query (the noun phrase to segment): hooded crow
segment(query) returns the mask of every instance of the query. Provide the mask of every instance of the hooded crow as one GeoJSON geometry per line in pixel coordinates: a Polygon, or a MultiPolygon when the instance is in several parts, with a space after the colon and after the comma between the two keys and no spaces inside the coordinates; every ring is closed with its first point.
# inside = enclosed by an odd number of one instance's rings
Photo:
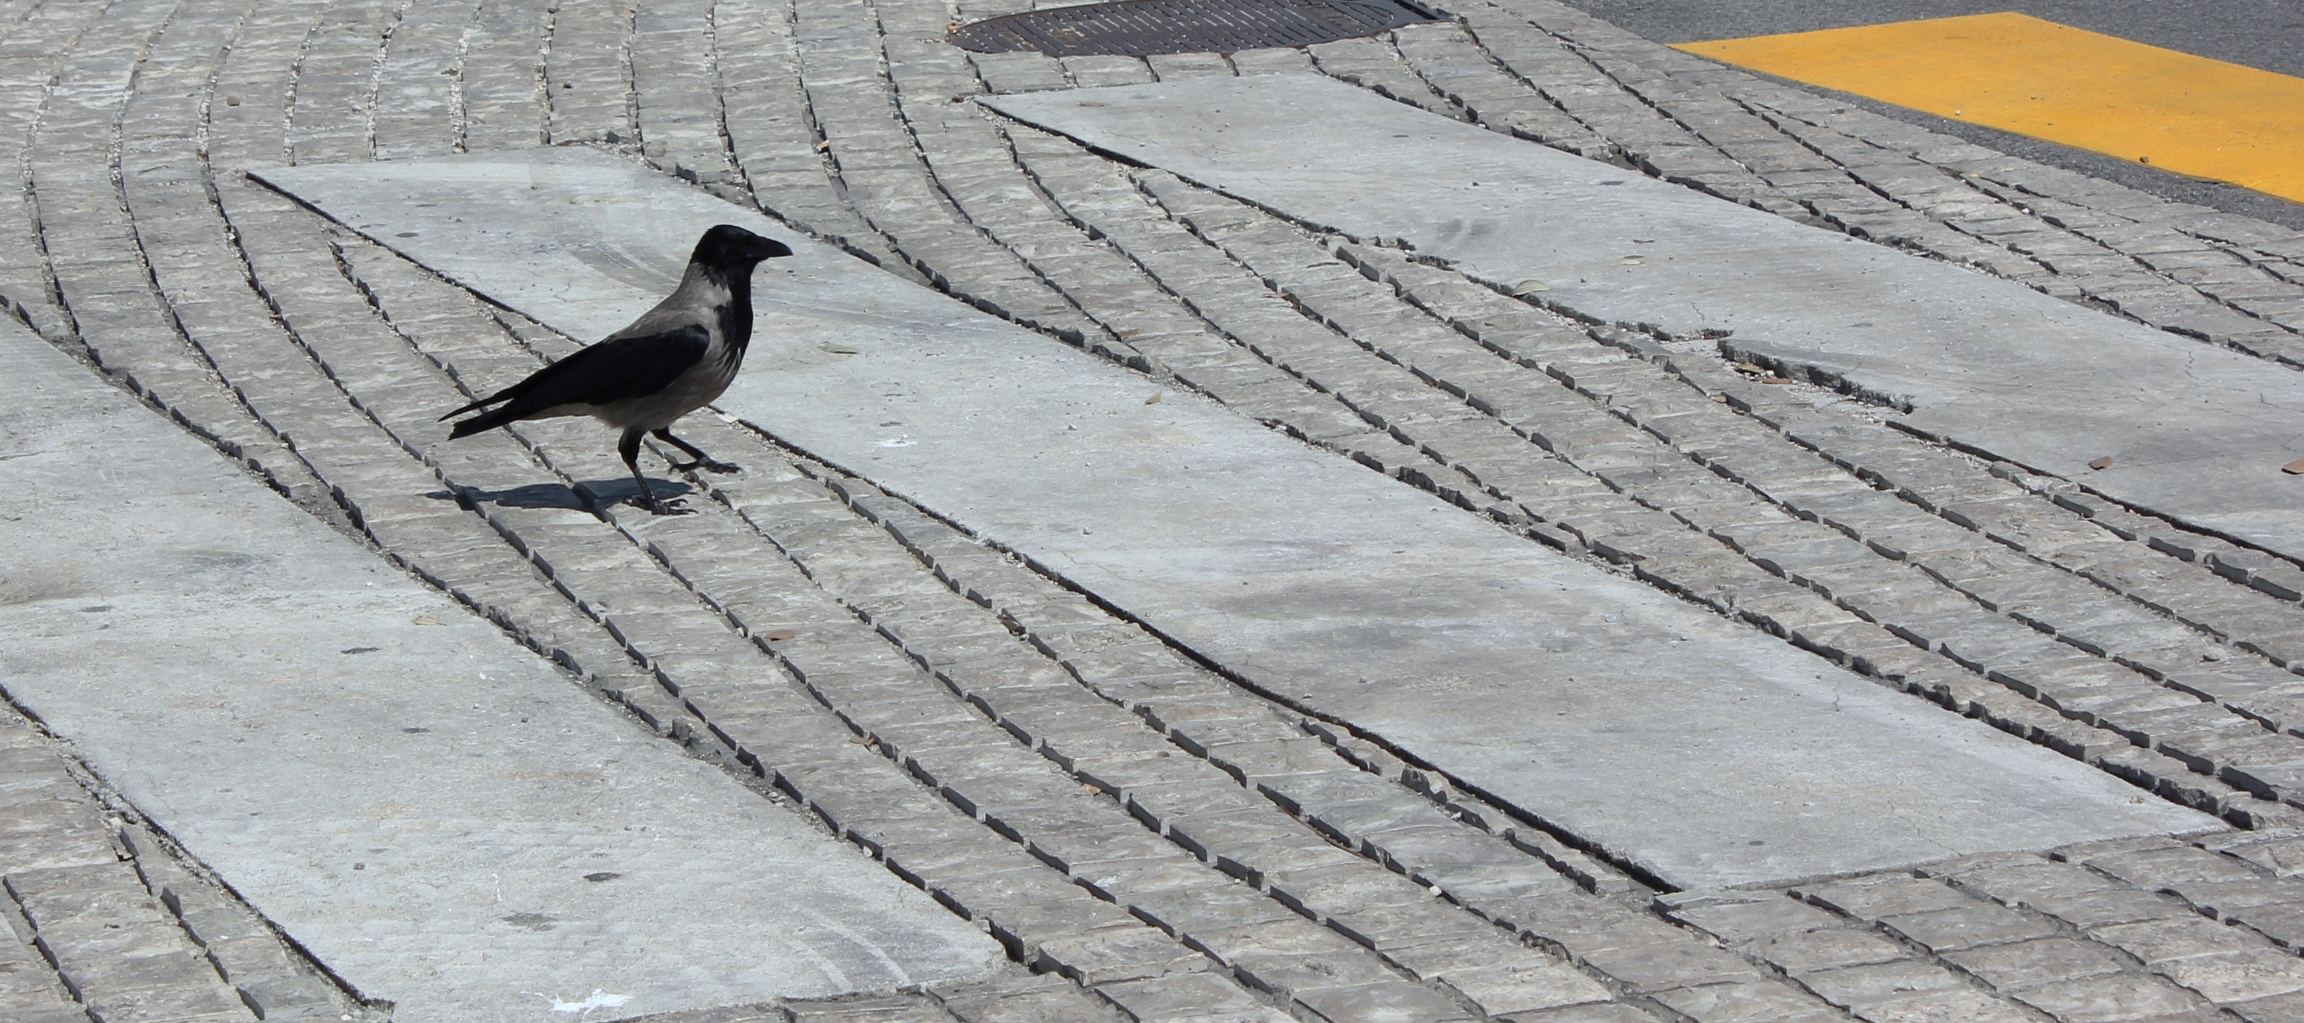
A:
{"type": "Polygon", "coordinates": [[[681,282],[673,293],[628,326],[498,392],[447,413],[442,420],[491,405],[503,405],[453,425],[452,440],[518,421],[587,414],[623,431],[618,450],[640,487],[639,505],[658,515],[678,512],[673,503],[657,498],[636,465],[641,438],[649,433],[687,453],[693,461],[669,464],[676,470],[700,468],[730,473],[739,467],[714,460],[670,432],[672,422],[719,397],[736,376],[753,330],[750,275],[761,260],[793,254],[785,244],[724,223],[708,230],[696,246],[681,282]]]}

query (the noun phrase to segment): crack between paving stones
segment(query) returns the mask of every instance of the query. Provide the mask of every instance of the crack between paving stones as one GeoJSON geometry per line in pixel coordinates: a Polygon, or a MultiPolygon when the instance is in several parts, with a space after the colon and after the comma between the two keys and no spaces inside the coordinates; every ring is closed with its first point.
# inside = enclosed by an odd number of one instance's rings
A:
{"type": "Polygon", "coordinates": [[[623,122],[631,128],[634,143],[644,146],[646,142],[640,125],[638,90],[634,53],[637,39],[638,0],[628,0],[623,8],[623,31],[617,50],[617,64],[621,77],[625,110],[623,122]]]}
{"type": "Polygon", "coordinates": [[[414,0],[400,0],[389,21],[383,26],[371,64],[363,104],[362,131],[368,159],[377,159],[377,109],[382,78],[386,68],[394,35],[404,23],[414,0]]]}
{"type": "MultiPolygon", "coordinates": [[[[2185,522],[2173,517],[2139,505],[2134,505],[2074,480],[2064,480],[2077,490],[2087,496],[2142,518],[2164,523],[2172,531],[2208,537],[2289,565],[2304,569],[2304,556],[2291,556],[2256,544],[2245,538],[2185,522]]],[[[2049,473],[2035,474],[2060,479],[2049,473]]]]}
{"type": "MultiPolygon", "coordinates": [[[[1981,611],[2009,619],[2036,630],[2073,648],[2075,652],[2091,654],[2107,661],[2118,664],[2140,674],[2148,680],[2209,703],[2218,703],[2213,700],[2203,699],[2198,694],[2175,687],[2164,686],[2160,672],[2125,657],[2107,655],[2103,652],[2081,645],[2062,633],[2051,629],[2043,629],[2039,624],[2019,616],[2002,613],[1981,595],[1956,583],[1939,569],[1933,568],[1925,563],[1914,563],[1919,569],[1945,588],[1969,599],[1981,611]]],[[[1701,458],[1689,453],[1690,459],[1700,465],[1713,469],[1724,477],[1744,485],[1747,490],[1767,503],[1783,510],[1797,518],[1807,518],[1808,514],[1800,504],[1777,497],[1761,487],[1752,483],[1748,475],[1740,475],[1722,465],[1715,464],[1712,460],[1701,458]]],[[[1858,615],[1867,621],[1887,626],[1887,621],[1879,616],[1877,608],[1871,606],[1866,602],[1830,593],[1790,574],[1771,572],[1786,581],[1810,590],[1819,597],[1842,609],[1858,615]]],[[[2210,642],[2216,641],[2213,635],[2179,618],[2164,613],[2140,601],[2134,601],[2114,588],[2104,585],[2100,582],[2072,572],[2052,562],[2024,551],[2020,548],[2014,548],[2017,552],[2040,567],[2054,570],[2062,574],[2075,575],[2105,590],[2111,596],[2154,612],[2167,620],[2174,621],[2203,633],[2205,639],[2210,642]]],[[[2220,778],[2216,770],[2191,767],[2189,760],[2194,759],[2203,759],[2213,763],[2214,757],[2199,758],[2182,756],[2183,751],[2169,748],[2158,741],[2149,742],[2139,741],[2138,737],[2122,730],[2123,735],[2134,745],[2146,749],[2153,749],[2179,754],[2178,759],[2186,761],[2193,773],[2212,779],[2220,778]]],[[[2099,729],[2110,728],[2116,731],[2122,731],[2119,723],[2096,720],[2047,704],[2068,718],[2099,729]]],[[[2243,711],[2236,707],[2227,707],[2273,733],[2278,735],[2281,730],[2259,715],[2243,711]]],[[[1954,524],[1981,535],[1984,531],[1974,526],[1960,523],[1936,509],[1929,509],[1922,503],[1923,508],[1954,524]]],[[[1817,517],[1815,521],[1831,526],[1854,540],[1861,542],[1861,538],[1847,531],[1844,527],[1817,517]]],[[[1986,672],[1962,664],[1972,674],[1976,674],[1989,681],[2000,681],[1993,672],[1986,672]]],[[[2038,737],[2023,735],[2039,744],[2047,745],[2069,756],[2074,754],[2070,751],[2061,749],[2038,737]]],[[[1910,499],[1910,495],[1898,490],[1889,490],[1888,493],[1916,504],[1920,503],[1910,499]]],[[[1670,514],[1670,509],[1635,498],[1643,504],[1670,514]]],[[[1730,545],[1731,549],[1751,561],[1754,556],[1730,545]]],[[[1932,646],[1925,646],[1915,642],[1914,646],[1925,651],[1932,651],[1932,646]]],[[[1692,529],[1699,528],[1692,521],[1682,518],[1692,529]]],[[[2165,798],[2175,799],[2168,793],[2155,791],[2165,798]]],[[[2143,784],[2138,778],[2126,778],[2133,783],[2143,784]]],[[[2228,815],[2220,808],[2215,808],[2218,815],[2228,815]]],[[[1677,445],[1671,445],[1669,441],[1663,441],[1668,446],[1677,450],[1677,445]]],[[[2247,827],[2244,819],[2234,821],[2247,827]]],[[[2033,697],[2026,696],[2036,702],[2045,702],[2033,697]]],[[[2174,799],[2182,804],[2187,800],[2174,799]]],[[[1639,426],[1636,419],[1630,421],[1639,426]]],[[[1892,684],[1891,688],[1901,688],[1892,684]]],[[[1740,408],[1739,412],[1749,411],[1740,408]]],[[[2153,780],[2158,781],[2156,775],[2153,780]]]]}
{"type": "MultiPolygon", "coordinates": [[[[1959,264],[1916,241],[1901,244],[1881,239],[1840,217],[1822,210],[1815,202],[1790,196],[1720,144],[1712,141],[1701,129],[1674,113],[1635,85],[1628,82],[1593,54],[1591,48],[1555,34],[1565,49],[1583,59],[1593,70],[1651,111],[1738,168],[1782,199],[1808,211],[1809,215],[1842,233],[1914,255],[1959,264]]],[[[1842,173],[1846,184],[1905,206],[1898,199],[1874,187],[1815,146],[1761,117],[1789,141],[1806,147],[1842,173]]],[[[1725,194],[1706,183],[1678,179],[1658,172],[1657,176],[1739,204],[1765,209],[1756,198],[1747,202],[1725,194]]],[[[1724,101],[1732,102],[1759,117],[1743,99],[1715,92],[1724,101]]]]}
{"type": "MultiPolygon", "coordinates": [[[[1767,106],[1757,99],[1720,93],[1720,97],[1776,130],[1784,139],[1813,154],[1843,176],[1848,184],[1926,219],[2039,268],[2040,275],[2057,278],[2064,276],[2031,255],[1965,227],[1955,217],[1937,216],[1867,180],[1844,161],[1828,153],[1813,137],[1785,128],[1785,122],[1795,121],[1808,126],[1813,134],[1836,136],[1940,172],[1944,177],[1973,193],[2017,214],[2029,216],[2027,211],[1975,186],[1969,178],[1952,169],[1922,161],[1872,142],[1767,106]]],[[[2020,278],[1938,253],[1916,240],[1909,244],[1888,246],[1945,262],[1982,269],[1996,277],[2022,283],[2020,278]]],[[[1818,215],[1840,226],[1841,232],[1860,237],[1869,237],[1864,231],[1834,215],[1818,211],[1818,215]]],[[[2121,315],[2109,307],[2090,305],[2109,314],[2121,315]]]]}
{"type": "Polygon", "coordinates": [[[484,3],[474,2],[470,16],[458,34],[457,45],[447,70],[449,95],[446,101],[450,122],[449,152],[459,154],[468,152],[469,109],[465,89],[464,70],[469,59],[472,37],[479,27],[484,3]]]}
{"type": "MultiPolygon", "coordinates": [[[[198,181],[223,244],[235,263],[242,283],[265,304],[276,330],[288,331],[276,305],[257,285],[252,266],[248,263],[239,234],[226,211],[211,159],[213,100],[226,65],[239,46],[249,18],[254,16],[258,0],[253,0],[227,36],[202,87],[193,149],[198,169],[198,181]]],[[[284,481],[273,481],[271,471],[257,467],[275,489],[340,532],[354,532],[342,504],[324,495],[296,492],[299,488],[284,481]]],[[[226,382],[226,389],[242,409],[285,451],[314,486],[323,485],[316,467],[295,450],[293,443],[260,414],[240,388],[226,382]]],[[[214,355],[177,320],[176,327],[221,381],[226,377],[214,355]]],[[[312,25],[298,49],[295,67],[299,70],[312,35],[324,21],[324,9],[314,8],[312,25]]],[[[293,97],[296,79],[293,70],[284,87],[284,96],[293,97]]],[[[153,291],[165,300],[167,293],[153,271],[153,291]]],[[[284,119],[279,132],[285,146],[289,128],[284,119]]],[[[152,271],[148,249],[141,254],[152,271]]],[[[171,302],[171,320],[176,320],[171,302]]]]}
{"type": "MultiPolygon", "coordinates": [[[[972,824],[981,826],[986,822],[950,794],[952,787],[904,763],[895,748],[879,742],[869,722],[854,716],[780,651],[764,638],[750,637],[748,642],[782,670],[786,682],[857,737],[864,740],[867,752],[877,752],[900,774],[914,782],[923,791],[972,824]]],[[[833,815],[786,773],[756,752],[735,744],[733,751],[764,776],[773,775],[773,784],[816,812],[835,833],[888,865],[892,873],[909,881],[919,874],[901,865],[900,854],[890,849],[884,840],[876,839],[834,819],[833,815]]],[[[611,516],[606,508],[595,504],[595,514],[603,515],[603,523],[663,569],[670,578],[688,588],[699,601],[740,637],[749,633],[721,604],[696,586],[654,543],[644,542],[611,516]]],[[[947,890],[933,889],[938,901],[946,904],[965,919],[999,920],[1001,912],[970,906],[947,890]]],[[[760,536],[776,550],[784,554],[805,579],[816,580],[803,561],[764,532],[760,536]]],[[[707,723],[708,730],[724,744],[733,742],[733,736],[724,736],[692,703],[682,699],[681,706],[707,723]]],[[[1016,849],[1037,860],[1025,835],[1008,836],[996,828],[988,830],[1007,838],[1016,849]]],[[[1180,944],[1201,953],[1225,976],[1233,976],[1223,962],[1175,934],[1180,944]]],[[[1086,885],[1043,861],[1055,874],[1108,902],[1111,897],[1086,885]]],[[[869,617],[845,601],[830,598],[869,627],[874,624],[869,617]]],[[[1030,966],[1033,957],[1024,955],[1025,944],[1009,947],[1011,958],[1030,966]]],[[[546,463],[544,468],[574,487],[574,478],[546,463]]],[[[1075,976],[1074,981],[1085,991],[1096,993],[1095,986],[1075,976]]],[[[887,642],[893,638],[875,626],[874,633],[887,642]]],[[[908,660],[918,666],[919,656],[904,650],[908,660]]],[[[531,451],[542,462],[546,457],[532,446],[531,451]]],[[[627,647],[628,652],[638,660],[643,655],[627,647]]],[[[1241,988],[1253,994],[1256,989],[1243,983],[1241,988]]],[[[1143,920],[1145,926],[1157,927],[1150,920],[1143,920]]],[[[922,888],[930,887],[924,882],[915,882],[922,888]]]]}
{"type": "Polygon", "coordinates": [[[31,18],[40,13],[47,3],[60,0],[36,0],[36,2],[25,4],[5,26],[0,26],[0,43],[13,42],[16,34],[31,18]]]}
{"type": "MultiPolygon", "coordinates": [[[[878,237],[899,260],[906,270],[916,275],[921,272],[908,264],[908,258],[895,245],[895,241],[870,223],[862,214],[848,189],[837,162],[830,150],[830,138],[823,125],[807,83],[806,63],[799,37],[797,0],[785,0],[776,10],[780,11],[779,19],[785,26],[784,38],[788,43],[787,57],[792,71],[792,82],[797,104],[815,151],[816,159],[834,195],[846,212],[878,237]]],[[[736,163],[741,171],[741,159],[736,163]]]]}
{"type": "MultiPolygon", "coordinates": [[[[718,115],[717,128],[724,147],[723,157],[740,184],[747,205],[814,239],[914,283],[935,286],[892,248],[876,251],[826,223],[812,224],[787,204],[770,205],[754,185],[752,172],[743,162],[728,122],[719,38],[722,4],[715,0],[707,12],[709,57],[715,82],[714,107],[718,115]]],[[[847,219],[885,246],[889,241],[860,216],[827,150],[828,141],[800,75],[801,64],[795,28],[796,11],[790,3],[754,15],[774,19],[783,26],[791,95],[811,145],[811,157],[824,177],[827,193],[837,205],[836,217],[847,219]]]]}
{"type": "MultiPolygon", "coordinates": [[[[349,495],[339,487],[329,487],[335,500],[337,516],[322,516],[355,535],[365,545],[387,556],[390,561],[422,584],[440,590],[498,625],[512,641],[567,670],[579,667],[568,663],[557,649],[548,649],[518,623],[495,618],[487,609],[406,554],[392,550],[361,523],[361,514],[349,495]]],[[[346,389],[333,370],[284,320],[279,303],[261,284],[248,254],[238,245],[239,233],[226,222],[245,282],[274,313],[273,327],[312,362],[320,375],[339,391],[351,406],[375,428],[421,464],[425,464],[444,485],[455,487],[427,460],[346,389]]],[[[589,684],[582,678],[571,679],[597,697],[621,704],[627,703],[602,684],[589,684]]],[[[340,247],[331,246],[332,256],[340,271],[351,278],[340,247]]],[[[375,296],[363,283],[354,282],[361,296],[373,304],[375,296]]],[[[482,516],[482,527],[492,535],[499,530],[482,516]]],[[[583,666],[583,674],[597,672],[601,666],[583,666]]],[[[681,743],[697,753],[684,738],[681,743]]]]}
{"type": "MultiPolygon", "coordinates": [[[[729,127],[725,99],[725,83],[721,64],[718,20],[722,10],[721,0],[710,0],[704,11],[704,59],[707,65],[706,75],[710,82],[712,123],[720,146],[720,155],[726,170],[735,174],[745,203],[757,211],[760,207],[750,176],[740,163],[729,127]]],[[[719,197],[721,189],[712,189],[713,194],[719,197]]],[[[789,223],[779,216],[778,221],[789,223]]]]}
{"type": "Polygon", "coordinates": [[[280,137],[281,143],[281,163],[288,165],[295,165],[294,129],[299,90],[302,84],[304,66],[311,54],[313,43],[327,23],[327,18],[337,4],[347,0],[331,0],[328,4],[315,11],[313,20],[288,67],[282,94],[282,103],[280,137]]]}
{"type": "Polygon", "coordinates": [[[550,59],[562,0],[549,0],[543,10],[538,33],[538,46],[533,69],[537,101],[537,140],[539,145],[550,146],[554,144],[552,128],[556,100],[553,94],[550,59]]]}
{"type": "Polygon", "coordinates": [[[53,993],[70,1000],[72,1006],[86,1010],[86,1001],[80,986],[74,983],[51,948],[41,938],[40,929],[33,922],[19,895],[10,887],[0,883],[0,927],[7,927],[22,939],[23,947],[39,957],[54,985],[53,993]]]}
{"type": "MultiPolygon", "coordinates": [[[[76,30],[59,46],[40,90],[37,111],[28,122],[20,153],[20,198],[26,209],[33,242],[40,248],[42,276],[48,293],[44,297],[52,302],[63,319],[62,326],[69,338],[80,344],[82,358],[91,358],[85,347],[77,319],[64,299],[36,190],[35,159],[50,103],[65,68],[79,49],[80,40],[87,31],[98,26],[114,7],[131,0],[107,0],[96,16],[76,30]]],[[[34,326],[28,318],[18,314],[28,327],[34,326]]],[[[45,11],[45,3],[38,9],[45,11]]]]}
{"type": "MultiPolygon", "coordinates": [[[[67,769],[110,813],[118,814],[116,846],[122,849],[155,900],[192,942],[206,951],[211,943],[201,939],[185,916],[182,898],[165,898],[160,871],[149,864],[154,855],[168,862],[169,868],[187,874],[194,883],[221,892],[234,907],[253,920],[290,955],[291,961],[323,979],[337,998],[356,1007],[389,1015],[395,1004],[392,1000],[363,993],[352,981],[335,970],[275,920],[256,908],[255,904],[212,867],[192,854],[173,833],[138,810],[132,802],[73,753],[60,752],[67,769]],[[152,848],[143,849],[137,831],[147,836],[152,848]]],[[[234,990],[253,1015],[262,1018],[265,1013],[245,991],[254,980],[228,977],[212,951],[202,957],[216,969],[219,983],[234,990]]]]}
{"type": "MultiPolygon", "coordinates": [[[[341,249],[338,250],[340,251],[336,251],[336,258],[340,258],[338,259],[341,260],[341,249]]],[[[150,267],[147,267],[147,272],[150,272],[150,267]]],[[[373,300],[373,293],[371,293],[371,300],[373,300]]],[[[338,383],[341,385],[341,382],[338,383]]]]}
{"type": "Polygon", "coordinates": [[[48,950],[42,947],[39,931],[32,923],[14,893],[0,885],[0,931],[8,938],[18,940],[24,950],[30,952],[46,969],[45,978],[50,986],[46,993],[67,1001],[67,1008],[79,1008],[85,1013],[86,1005],[48,950]]]}
{"type": "MultiPolygon", "coordinates": [[[[2095,876],[2107,878],[2131,891],[2144,891],[2179,902],[2192,911],[2208,919],[2243,928],[2283,951],[2293,953],[2298,951],[2294,937],[2277,935],[2248,919],[2258,907],[2221,910],[2195,900],[2173,885],[2161,886],[2156,890],[2115,874],[2090,862],[2076,864],[2095,876]]],[[[2294,889],[2295,882],[2246,857],[2232,854],[2229,849],[2217,853],[2220,862],[2235,863],[2259,880],[2294,889]]],[[[2106,947],[2124,961],[2133,962],[2143,969],[2152,969],[2142,958],[2120,947],[2088,937],[2077,925],[2049,915],[2049,919],[2061,929],[2067,929],[2083,940],[2106,947]]],[[[2069,863],[2068,849],[2051,852],[2051,859],[2069,863]]],[[[1942,878],[1949,884],[1967,890],[1956,878],[1942,878]]],[[[2028,906],[2010,906],[2031,912],[2043,913],[2028,906]]],[[[2195,844],[2191,847],[2208,851],[2204,845],[2195,844]]],[[[1997,898],[1976,893],[1985,898],[1997,898]]]]}
{"type": "MultiPolygon", "coordinates": [[[[2014,542],[1990,534],[1979,525],[1960,521],[1947,507],[1932,507],[1903,488],[1873,485],[1873,492],[1889,495],[1949,523],[1996,542],[2022,556],[2035,566],[2088,582],[2105,593],[2199,632],[2205,642],[2219,642],[2215,633],[2136,599],[2114,587],[2026,550],[2014,542]]],[[[1615,411],[1633,425],[1640,426],[1666,446],[1680,452],[1694,464],[1709,468],[1771,505],[1799,518],[1825,524],[1860,544],[1864,539],[1855,528],[1835,521],[1791,498],[1772,494],[1750,474],[1737,471],[1732,464],[1687,451],[1650,429],[1631,411],[1619,408],[1615,411]]],[[[1928,563],[1914,562],[1915,566],[1946,588],[1970,598],[1980,610],[2004,616],[2042,632],[2079,650],[2112,660],[2116,659],[2081,646],[2051,627],[2054,622],[2038,622],[1997,610],[1985,596],[1965,587],[1928,563]]],[[[1802,443],[1770,425],[1771,430],[1800,448],[1811,451],[1834,466],[1855,474],[1855,468],[1833,457],[1823,449],[1802,443]]],[[[1669,361],[1662,361],[1669,374],[1700,394],[1714,394],[1672,366],[1669,361]]],[[[1819,591],[1819,595],[1848,610],[1871,617],[1849,601],[1819,591]]],[[[1751,406],[1730,401],[1728,406],[1739,414],[1765,425],[1765,421],[1750,414],[1751,406]]],[[[2158,682],[2158,672],[2133,665],[2128,665],[2158,682]]],[[[1637,353],[1653,362],[1655,353],[1637,353]]],[[[1970,452],[1994,461],[1986,452],[1970,452]]]]}

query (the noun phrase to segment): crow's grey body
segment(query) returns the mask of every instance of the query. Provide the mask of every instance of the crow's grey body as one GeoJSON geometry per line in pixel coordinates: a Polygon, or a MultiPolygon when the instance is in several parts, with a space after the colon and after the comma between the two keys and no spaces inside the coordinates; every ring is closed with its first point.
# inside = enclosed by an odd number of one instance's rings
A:
{"type": "Polygon", "coordinates": [[[588,414],[624,431],[618,449],[639,483],[643,505],[661,514],[673,509],[656,498],[636,466],[641,436],[652,433],[694,458],[673,467],[733,471],[736,467],[715,461],[668,431],[674,420],[720,397],[739,371],[751,335],[750,273],[761,259],[791,254],[786,245],[722,224],[704,234],[675,292],[627,327],[505,389],[448,413],[442,419],[501,402],[501,406],[454,425],[452,439],[523,420],[588,414]]]}
{"type": "Polygon", "coordinates": [[[599,366],[582,381],[575,400],[524,412],[518,419],[590,415],[615,428],[650,430],[669,427],[676,419],[718,398],[736,376],[747,348],[750,324],[726,324],[718,311],[731,307],[729,291],[692,264],[678,289],[650,312],[565,363],[595,351],[623,358],[594,357],[599,366]],[[655,390],[602,403],[591,400],[599,386],[647,369],[644,362],[679,372],[655,390]],[[620,342],[631,342],[629,353],[610,348],[620,342]]]}

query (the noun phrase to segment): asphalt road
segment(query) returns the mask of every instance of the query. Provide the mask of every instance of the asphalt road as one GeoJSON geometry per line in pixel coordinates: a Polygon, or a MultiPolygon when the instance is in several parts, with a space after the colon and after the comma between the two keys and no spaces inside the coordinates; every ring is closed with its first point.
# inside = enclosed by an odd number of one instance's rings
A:
{"type": "MultiPolygon", "coordinates": [[[[1650,39],[1673,44],[2015,10],[2043,19],[2187,53],[2304,78],[2304,0],[1850,0],[1755,0],[1732,4],[1701,0],[1566,0],[1573,5],[1650,39]]],[[[2099,154],[1943,118],[1854,96],[1845,98],[1888,115],[2019,156],[2116,181],[2167,198],[2245,214],[2304,230],[2304,206],[2243,188],[2176,175],[2099,154]]]]}

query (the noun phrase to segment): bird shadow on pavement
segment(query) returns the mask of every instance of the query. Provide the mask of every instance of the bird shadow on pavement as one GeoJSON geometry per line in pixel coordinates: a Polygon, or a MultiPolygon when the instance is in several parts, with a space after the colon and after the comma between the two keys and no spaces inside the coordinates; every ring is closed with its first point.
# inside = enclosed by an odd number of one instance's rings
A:
{"type": "MultiPolygon", "coordinates": [[[[486,505],[526,508],[562,508],[588,512],[599,506],[631,502],[640,496],[637,484],[629,478],[578,481],[574,486],[550,483],[533,484],[502,490],[491,490],[473,487],[454,492],[439,489],[423,496],[438,500],[456,501],[461,498],[476,507],[486,505]]],[[[695,488],[687,483],[651,478],[649,484],[656,494],[667,501],[693,494],[695,488]]]]}

